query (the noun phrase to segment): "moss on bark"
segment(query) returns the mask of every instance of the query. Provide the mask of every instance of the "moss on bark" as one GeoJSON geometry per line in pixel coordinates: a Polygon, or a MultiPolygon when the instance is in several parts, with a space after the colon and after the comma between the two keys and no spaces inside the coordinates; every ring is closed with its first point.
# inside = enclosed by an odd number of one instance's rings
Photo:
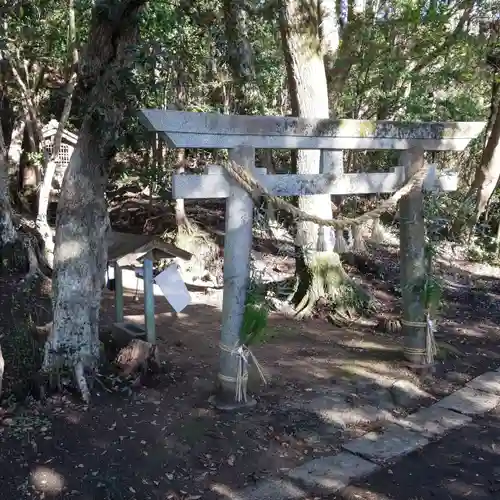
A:
{"type": "Polygon", "coordinates": [[[312,315],[319,300],[323,300],[332,306],[334,316],[345,317],[345,313],[359,312],[368,305],[370,299],[369,295],[350,279],[342,266],[339,255],[332,251],[315,252],[310,256],[307,262],[301,258],[301,265],[297,270],[297,287],[293,299],[296,309],[298,318],[303,318],[312,315]]]}

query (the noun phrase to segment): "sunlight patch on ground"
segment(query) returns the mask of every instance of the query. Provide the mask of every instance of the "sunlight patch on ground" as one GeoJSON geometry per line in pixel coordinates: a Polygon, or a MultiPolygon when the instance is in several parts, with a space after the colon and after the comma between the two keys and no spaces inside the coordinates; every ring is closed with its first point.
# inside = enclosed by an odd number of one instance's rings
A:
{"type": "Polygon", "coordinates": [[[349,486],[347,489],[349,493],[346,497],[347,498],[355,500],[393,500],[392,496],[391,498],[390,498],[384,494],[378,491],[376,492],[370,489],[357,487],[353,486],[349,486]]]}
{"type": "Polygon", "coordinates": [[[236,492],[231,489],[227,486],[219,483],[215,483],[217,484],[212,485],[211,490],[219,495],[221,495],[224,499],[231,500],[242,500],[242,497],[236,492]]]}
{"type": "Polygon", "coordinates": [[[402,378],[401,368],[397,369],[393,369],[381,363],[371,362],[364,362],[350,361],[350,362],[343,364],[341,368],[346,372],[352,376],[365,378],[373,381],[382,386],[391,386],[395,378],[402,378]]]}
{"type": "MultiPolygon", "coordinates": [[[[314,358],[314,362],[312,362],[305,360],[298,361],[293,359],[286,361],[279,361],[278,364],[280,368],[285,368],[302,371],[318,379],[330,379],[335,372],[336,367],[335,363],[328,363],[332,365],[332,368],[320,367],[315,363],[317,358],[314,358]]],[[[275,373],[280,373],[280,370],[275,373]]]]}
{"type": "Polygon", "coordinates": [[[354,378],[359,377],[365,378],[384,386],[389,386],[397,379],[404,378],[407,372],[399,366],[391,366],[390,364],[374,360],[363,361],[343,358],[338,358],[313,356],[300,360],[294,359],[278,361],[279,368],[284,368],[302,371],[318,379],[327,379],[337,375],[340,370],[345,374],[345,376],[354,378]]]}
{"type": "Polygon", "coordinates": [[[459,480],[448,480],[447,488],[450,492],[451,495],[465,499],[470,497],[473,498],[480,498],[487,497],[487,492],[483,484],[468,484],[463,482],[459,480]]]}
{"type": "Polygon", "coordinates": [[[395,352],[400,351],[401,348],[397,345],[391,345],[383,344],[371,341],[351,339],[349,340],[342,340],[338,341],[339,345],[351,348],[367,350],[384,351],[388,351],[395,352]]]}
{"type": "Polygon", "coordinates": [[[30,482],[37,492],[52,495],[57,495],[61,493],[65,486],[65,482],[64,477],[53,469],[41,466],[37,466],[30,474],[30,482]]]}
{"type": "MultiPolygon", "coordinates": [[[[460,336],[464,336],[476,338],[480,338],[480,339],[485,337],[485,333],[477,329],[468,328],[464,328],[460,323],[457,323],[453,321],[447,321],[447,325],[452,327],[456,329],[457,337],[460,336]]],[[[439,328],[438,331],[439,333],[439,328]]]]}

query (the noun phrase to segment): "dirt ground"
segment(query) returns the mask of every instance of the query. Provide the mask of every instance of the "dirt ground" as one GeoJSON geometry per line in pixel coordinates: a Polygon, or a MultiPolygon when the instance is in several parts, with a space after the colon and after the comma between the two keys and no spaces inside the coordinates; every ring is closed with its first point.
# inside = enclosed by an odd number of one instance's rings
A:
{"type": "MultiPolygon", "coordinates": [[[[218,413],[208,402],[217,371],[220,322],[220,292],[193,294],[193,304],[175,317],[166,302],[157,298],[157,331],[164,372],[134,386],[104,379],[96,387],[92,407],[84,409],[70,393],[52,397],[44,405],[30,398],[23,406],[6,408],[0,418],[0,489],[8,499],[61,498],[89,500],[156,499],[236,499],[236,491],[264,477],[276,476],[309,459],[335,453],[346,438],[379,428],[393,416],[410,411],[452,391],[481,372],[500,365],[499,307],[500,282],[493,267],[479,268],[463,261],[444,259],[439,269],[446,281],[445,306],[439,324],[440,359],[434,375],[421,381],[405,368],[400,354],[401,336],[378,331],[375,326],[381,317],[398,315],[398,262],[394,247],[380,247],[364,265],[348,266],[349,272],[370,289],[378,301],[377,313],[363,322],[340,329],[319,318],[300,322],[275,314],[269,323],[274,338],[253,350],[269,378],[268,386],[252,380],[257,407],[241,413],[218,413]]],[[[126,297],[126,313],[130,321],[140,321],[142,303],[126,297]]],[[[111,322],[114,314],[112,296],[108,291],[103,304],[103,326],[111,322]]]]}

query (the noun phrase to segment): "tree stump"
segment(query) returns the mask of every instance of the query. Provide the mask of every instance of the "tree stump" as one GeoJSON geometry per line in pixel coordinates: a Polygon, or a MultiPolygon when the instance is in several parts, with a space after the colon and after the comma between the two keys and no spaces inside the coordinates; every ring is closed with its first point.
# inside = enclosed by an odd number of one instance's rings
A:
{"type": "Polygon", "coordinates": [[[158,355],[158,351],[156,346],[148,342],[138,339],[134,339],[126,346],[121,349],[115,359],[115,363],[119,369],[122,376],[129,376],[138,372],[145,373],[149,370],[158,371],[160,367],[160,363],[158,355]]]}

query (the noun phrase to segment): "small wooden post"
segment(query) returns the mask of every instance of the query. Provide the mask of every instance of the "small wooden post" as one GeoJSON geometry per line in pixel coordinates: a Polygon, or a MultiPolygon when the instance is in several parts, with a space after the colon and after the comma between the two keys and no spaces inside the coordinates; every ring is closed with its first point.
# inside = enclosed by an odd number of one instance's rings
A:
{"type": "MultiPolygon", "coordinates": [[[[221,339],[219,383],[219,390],[214,401],[219,408],[230,409],[250,404],[254,401],[235,403],[236,378],[238,367],[238,357],[230,351],[239,343],[249,278],[250,254],[252,245],[253,199],[241,188],[232,181],[233,185],[230,195],[226,200],[225,235],[224,246],[224,282],[221,339]]],[[[229,157],[238,164],[253,171],[255,162],[255,149],[251,147],[241,147],[230,150],[229,157]]]]}
{"type": "Polygon", "coordinates": [[[115,310],[116,322],[119,323],[123,322],[124,318],[124,295],[122,275],[122,270],[120,266],[116,260],[113,265],[114,267],[115,291],[115,310]]]}
{"type": "Polygon", "coordinates": [[[148,342],[154,345],[156,343],[155,322],[154,292],[153,287],[153,260],[152,253],[148,252],[144,259],[143,264],[144,292],[144,309],[145,319],[146,337],[148,342]]]}
{"type": "MultiPolygon", "coordinates": [[[[425,276],[425,228],[423,212],[423,195],[421,189],[417,188],[400,200],[400,254],[402,302],[402,312],[404,340],[404,356],[412,365],[426,365],[426,322],[424,306],[421,300],[421,285],[425,276]]],[[[424,151],[420,148],[414,148],[403,153],[402,158],[407,178],[420,169],[424,161],[424,151]]]]}

